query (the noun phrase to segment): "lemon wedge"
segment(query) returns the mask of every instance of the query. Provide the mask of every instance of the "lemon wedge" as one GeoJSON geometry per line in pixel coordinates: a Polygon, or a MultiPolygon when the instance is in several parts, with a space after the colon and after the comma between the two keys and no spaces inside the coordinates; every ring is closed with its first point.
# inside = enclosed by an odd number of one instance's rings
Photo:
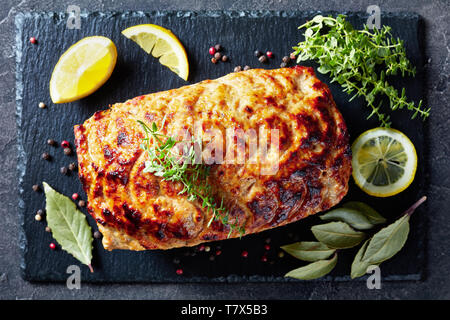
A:
{"type": "Polygon", "coordinates": [[[186,81],[189,74],[189,65],[186,52],[183,46],[176,36],[169,30],[157,25],[151,24],[141,24],[126,29],[122,31],[122,34],[136,43],[149,54],[152,54],[153,57],[158,58],[160,63],[168,68],[186,81]]]}
{"type": "Polygon", "coordinates": [[[417,155],[414,145],[406,135],[397,130],[389,128],[375,128],[362,133],[355,141],[352,146],[352,151],[353,155],[352,162],[353,171],[352,175],[357,185],[364,191],[370,195],[380,197],[386,197],[395,195],[406,189],[410,185],[414,179],[417,167],[417,155]]]}
{"type": "Polygon", "coordinates": [[[109,78],[115,66],[117,58],[117,51],[115,45],[110,39],[100,36],[93,36],[84,38],[73,45],[61,56],[52,73],[50,84],[50,94],[51,98],[54,103],[62,103],[71,102],[87,96],[95,91],[105,83],[109,78]]]}

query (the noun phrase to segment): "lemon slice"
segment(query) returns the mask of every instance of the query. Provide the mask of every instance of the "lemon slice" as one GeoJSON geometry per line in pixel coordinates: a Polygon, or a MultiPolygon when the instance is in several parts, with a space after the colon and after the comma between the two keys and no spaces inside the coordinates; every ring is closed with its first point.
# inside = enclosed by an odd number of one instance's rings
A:
{"type": "Polygon", "coordinates": [[[159,62],[177,74],[178,76],[187,81],[189,73],[189,66],[186,52],[183,46],[176,36],[169,30],[157,25],[151,24],[141,24],[126,29],[122,31],[122,34],[136,43],[149,54],[152,54],[155,58],[159,58],[159,62]]]}
{"type": "Polygon", "coordinates": [[[380,197],[388,197],[399,193],[407,188],[412,182],[415,176],[417,165],[417,156],[415,148],[413,144],[408,137],[401,132],[397,130],[389,128],[374,128],[363,133],[356,139],[352,146],[352,150],[353,156],[352,160],[353,172],[353,177],[357,185],[364,191],[370,195],[380,197]]]}
{"type": "Polygon", "coordinates": [[[100,36],[93,36],[84,38],[73,45],[61,56],[53,71],[50,82],[50,94],[51,98],[54,103],[64,103],[74,101],[89,95],[95,91],[107,81],[111,74],[115,66],[117,58],[117,51],[115,45],[110,39],[100,36]]]}

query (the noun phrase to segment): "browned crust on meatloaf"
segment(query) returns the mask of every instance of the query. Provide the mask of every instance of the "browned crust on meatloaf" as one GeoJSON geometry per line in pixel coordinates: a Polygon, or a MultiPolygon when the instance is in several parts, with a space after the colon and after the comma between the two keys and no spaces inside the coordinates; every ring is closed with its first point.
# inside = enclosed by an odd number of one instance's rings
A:
{"type": "MultiPolygon", "coordinates": [[[[212,214],[202,209],[201,203],[188,201],[185,195],[177,195],[181,188],[180,184],[164,181],[150,173],[143,173],[146,156],[140,148],[143,134],[137,120],[160,123],[166,115],[165,135],[175,135],[182,129],[192,130],[193,121],[202,119],[204,128],[215,128],[223,131],[229,127],[257,130],[261,126],[279,130],[279,170],[273,175],[262,175],[258,164],[215,164],[208,179],[217,200],[223,198],[232,223],[236,218],[245,228],[245,234],[251,234],[293,222],[334,206],[346,195],[351,171],[351,153],[346,125],[334,102],[328,87],[316,78],[312,68],[297,67],[272,70],[255,69],[230,74],[215,80],[209,80],[176,89],[142,96],[114,105],[108,110],[97,112],[83,124],[74,127],[79,167],[79,178],[88,197],[88,211],[95,219],[103,236],[103,244],[106,249],[127,249],[131,250],[164,249],[185,246],[193,246],[206,241],[226,239],[230,228],[217,220],[207,227],[212,214]]],[[[232,232],[231,237],[239,237],[239,232],[232,232]]]]}

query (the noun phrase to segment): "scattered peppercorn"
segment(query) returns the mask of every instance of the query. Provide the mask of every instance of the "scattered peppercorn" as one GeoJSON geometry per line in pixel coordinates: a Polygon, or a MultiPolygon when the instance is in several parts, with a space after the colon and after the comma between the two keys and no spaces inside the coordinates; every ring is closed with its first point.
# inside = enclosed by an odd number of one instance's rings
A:
{"type": "Polygon", "coordinates": [[[73,193],[72,195],[72,199],[75,200],[77,200],[79,198],[79,194],[77,193],[73,193]]]}
{"type": "Polygon", "coordinates": [[[199,246],[198,250],[200,251],[204,251],[205,250],[205,246],[203,244],[199,246]]]}
{"type": "Polygon", "coordinates": [[[209,258],[210,261],[214,261],[215,259],[215,258],[212,254],[209,258]]]}
{"type": "Polygon", "coordinates": [[[70,163],[68,167],[69,170],[72,171],[76,170],[77,167],[75,163],[70,163]]]}
{"type": "Polygon", "coordinates": [[[87,206],[86,205],[86,204],[85,200],[82,200],[78,201],[78,206],[83,207],[87,206]]]}
{"type": "Polygon", "coordinates": [[[266,238],[265,241],[265,243],[269,244],[271,242],[271,238],[266,238]]]}
{"type": "Polygon", "coordinates": [[[285,56],[282,58],[282,62],[286,63],[290,62],[290,57],[289,56],[285,56]]]}
{"type": "Polygon", "coordinates": [[[67,147],[65,148],[64,149],[64,154],[67,155],[71,155],[72,151],[71,148],[67,147]]]}
{"type": "Polygon", "coordinates": [[[211,62],[214,64],[216,64],[218,62],[216,58],[212,57],[214,58],[211,58],[211,62]]]}
{"type": "Polygon", "coordinates": [[[246,65],[243,70],[246,71],[251,69],[251,67],[247,65],[246,65]]]}
{"type": "Polygon", "coordinates": [[[254,53],[255,56],[259,58],[259,57],[263,55],[264,54],[260,51],[258,50],[257,49],[254,53]]]}
{"type": "Polygon", "coordinates": [[[224,55],[223,55],[221,59],[223,63],[224,62],[227,62],[228,60],[228,56],[224,55]]]}
{"type": "Polygon", "coordinates": [[[279,252],[278,255],[279,258],[283,258],[284,256],[284,252],[279,252]]]}
{"type": "Polygon", "coordinates": [[[296,53],[292,52],[289,57],[290,57],[291,60],[295,60],[296,59],[295,54],[296,53]]]}
{"type": "Polygon", "coordinates": [[[267,256],[262,256],[261,261],[266,262],[267,262],[267,256]]]}
{"type": "Polygon", "coordinates": [[[55,250],[56,248],[56,247],[55,243],[50,243],[49,245],[50,249],[55,250]]]}
{"type": "Polygon", "coordinates": [[[47,144],[52,146],[56,146],[56,141],[53,139],[48,139],[47,142],[47,144]]]}
{"type": "Polygon", "coordinates": [[[271,51],[267,51],[266,54],[267,57],[269,58],[273,58],[273,53],[271,51]]]}
{"type": "Polygon", "coordinates": [[[41,221],[42,220],[42,216],[38,214],[35,215],[35,220],[37,221],[41,221]]]}
{"type": "Polygon", "coordinates": [[[214,54],[214,57],[216,60],[220,60],[222,56],[223,55],[219,52],[217,52],[214,54]]]}
{"type": "Polygon", "coordinates": [[[31,42],[29,43],[36,44],[37,42],[37,41],[35,37],[30,37],[29,41],[31,42]]]}
{"type": "Polygon", "coordinates": [[[284,62],[282,62],[280,65],[281,68],[284,68],[288,65],[284,62]]]}
{"type": "Polygon", "coordinates": [[[268,249],[269,251],[271,247],[270,246],[270,245],[266,244],[264,247],[264,249],[268,251],[268,249]]]}
{"type": "Polygon", "coordinates": [[[177,269],[176,272],[177,275],[182,275],[183,274],[183,270],[181,269],[177,269]]]}
{"type": "Polygon", "coordinates": [[[46,152],[45,152],[41,155],[42,159],[46,160],[50,160],[50,154],[46,152]]]}
{"type": "Polygon", "coordinates": [[[216,44],[214,47],[215,50],[217,51],[221,51],[222,50],[222,46],[220,44],[216,44]]]}
{"type": "Polygon", "coordinates": [[[210,47],[209,49],[209,53],[210,55],[214,55],[216,52],[215,48],[214,47],[210,47]]]}
{"type": "Polygon", "coordinates": [[[234,72],[238,72],[242,71],[242,67],[241,66],[237,66],[234,68],[234,72]]]}
{"type": "Polygon", "coordinates": [[[70,143],[66,140],[63,140],[61,143],[61,147],[64,148],[68,148],[70,147],[70,143]]]}
{"type": "Polygon", "coordinates": [[[61,173],[65,175],[69,172],[68,171],[67,167],[61,167],[60,170],[61,173]]]}
{"type": "Polygon", "coordinates": [[[48,226],[46,226],[45,229],[46,232],[51,232],[51,228],[48,226]]]}
{"type": "Polygon", "coordinates": [[[248,256],[248,252],[246,251],[242,251],[241,255],[242,257],[247,258],[248,256]]]}
{"type": "Polygon", "coordinates": [[[174,258],[173,261],[174,264],[179,264],[180,263],[180,259],[176,258],[174,258]]]}
{"type": "Polygon", "coordinates": [[[217,250],[216,252],[216,256],[217,256],[221,255],[222,251],[221,250],[217,250]]]}
{"type": "Polygon", "coordinates": [[[40,189],[39,185],[33,185],[32,187],[33,191],[38,192],[40,189]]]}
{"type": "Polygon", "coordinates": [[[205,252],[209,252],[211,248],[209,246],[205,246],[205,252]]]}
{"type": "Polygon", "coordinates": [[[38,209],[40,210],[37,210],[36,214],[41,215],[41,216],[44,215],[44,211],[42,209],[38,209]]]}
{"type": "Polygon", "coordinates": [[[261,55],[258,59],[261,63],[266,63],[267,61],[267,57],[265,55],[261,55]]]}
{"type": "Polygon", "coordinates": [[[102,235],[99,231],[95,231],[93,235],[95,237],[93,238],[99,239],[103,236],[102,235]]]}
{"type": "Polygon", "coordinates": [[[39,108],[43,109],[47,107],[46,106],[43,102],[41,102],[38,104],[39,108]]]}

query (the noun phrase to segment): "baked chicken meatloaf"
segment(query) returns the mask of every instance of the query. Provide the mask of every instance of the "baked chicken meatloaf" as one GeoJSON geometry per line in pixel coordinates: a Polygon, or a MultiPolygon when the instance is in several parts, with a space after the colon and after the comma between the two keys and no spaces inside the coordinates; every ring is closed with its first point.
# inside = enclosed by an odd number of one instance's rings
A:
{"type": "Polygon", "coordinates": [[[215,80],[209,80],[176,89],[140,96],[125,102],[112,105],[109,109],[97,112],[82,124],[74,127],[80,179],[88,198],[88,211],[98,223],[105,249],[126,249],[131,250],[168,249],[241,236],[240,232],[229,228],[237,218],[246,235],[291,223],[336,205],[348,192],[348,182],[351,171],[351,152],[346,125],[332,98],[329,88],[317,79],[312,68],[298,67],[272,70],[256,69],[232,73],[215,80]],[[212,164],[207,178],[217,203],[223,200],[230,222],[224,225],[219,219],[209,223],[213,215],[197,200],[189,201],[186,194],[179,194],[182,188],[179,182],[170,182],[144,171],[147,153],[140,149],[144,133],[137,119],[150,125],[162,123],[165,117],[163,133],[175,137],[180,130],[192,130],[195,121],[202,121],[201,130],[212,128],[225,132],[226,128],[255,129],[261,128],[278,129],[278,157],[268,161],[277,161],[278,169],[271,174],[261,174],[261,165],[254,162],[212,164]]]}

